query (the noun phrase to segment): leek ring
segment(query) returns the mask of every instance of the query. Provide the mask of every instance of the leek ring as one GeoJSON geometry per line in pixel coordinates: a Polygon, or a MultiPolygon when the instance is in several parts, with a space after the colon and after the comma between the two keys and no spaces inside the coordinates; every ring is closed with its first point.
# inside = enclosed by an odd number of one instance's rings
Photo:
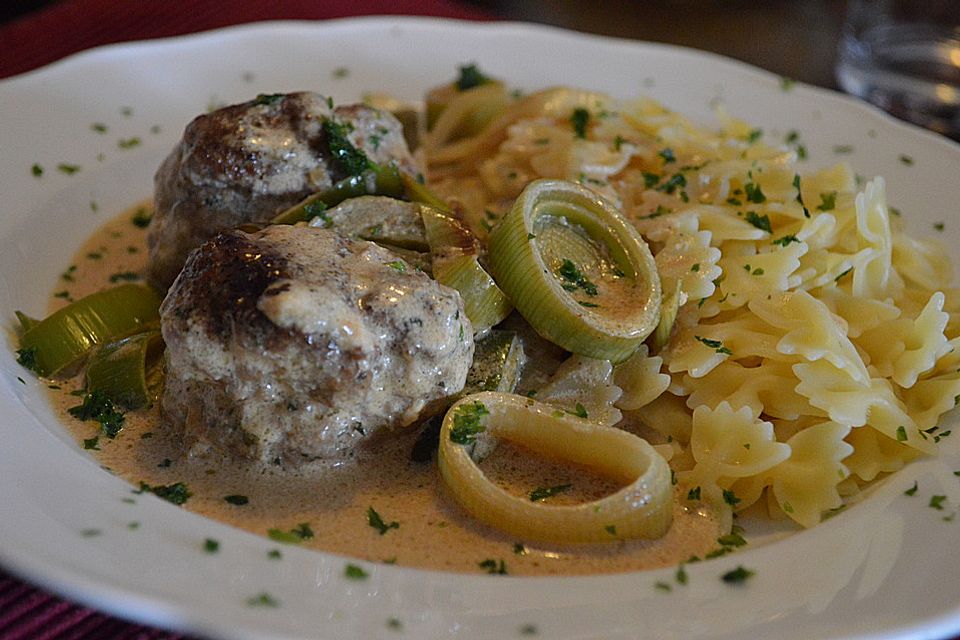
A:
{"type": "Polygon", "coordinates": [[[438,464],[441,477],[452,496],[465,510],[478,519],[523,540],[557,543],[594,543],[637,538],[655,539],[663,536],[670,527],[673,507],[670,469],[666,461],[645,440],[620,429],[602,426],[559,411],[555,407],[518,395],[483,391],[460,399],[446,414],[441,428],[438,464]],[[575,505],[548,505],[511,494],[490,481],[477,466],[468,452],[475,441],[464,435],[464,424],[472,425],[474,434],[481,430],[490,436],[517,443],[550,457],[588,466],[602,474],[629,484],[613,494],[597,500],[575,505]]]}

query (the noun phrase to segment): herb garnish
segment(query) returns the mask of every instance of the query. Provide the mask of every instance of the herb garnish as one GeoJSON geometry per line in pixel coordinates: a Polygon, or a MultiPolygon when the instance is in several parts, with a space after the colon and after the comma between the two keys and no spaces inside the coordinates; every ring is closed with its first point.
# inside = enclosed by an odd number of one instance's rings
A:
{"type": "Polygon", "coordinates": [[[529,500],[535,502],[543,501],[549,498],[569,490],[573,485],[568,483],[549,487],[540,487],[533,490],[529,493],[529,500]]]}
{"type": "Polygon", "coordinates": [[[406,267],[405,263],[399,260],[385,263],[385,265],[401,273],[406,272],[406,267]]]}
{"type": "Polygon", "coordinates": [[[115,438],[122,429],[125,421],[125,416],[123,412],[118,410],[108,396],[100,390],[96,390],[84,395],[82,404],[68,409],[70,415],[80,420],[95,420],[99,422],[105,435],[110,438],[115,438]]]}
{"type": "Polygon", "coordinates": [[[676,161],[675,154],[671,148],[663,148],[658,154],[663,160],[665,164],[671,163],[676,161]]]}
{"type": "Polygon", "coordinates": [[[31,173],[34,177],[38,177],[38,178],[42,176],[44,171],[43,167],[37,163],[34,163],[31,167],[31,173]]]}
{"type": "Polygon", "coordinates": [[[946,501],[947,497],[946,495],[934,495],[930,497],[929,507],[938,510],[943,510],[944,508],[943,503],[946,501]]]}
{"type": "Polygon", "coordinates": [[[908,439],[907,433],[905,427],[902,425],[897,427],[896,434],[896,440],[902,442],[908,439]]]}
{"type": "Polygon", "coordinates": [[[836,205],[837,191],[832,191],[832,192],[820,194],[821,202],[817,209],[820,211],[829,211],[834,209],[836,205]]]}
{"type": "Polygon", "coordinates": [[[591,115],[587,109],[581,107],[573,110],[570,120],[577,138],[586,138],[586,129],[591,115]]]}
{"type": "Polygon", "coordinates": [[[254,100],[254,105],[272,105],[284,99],[284,94],[280,93],[274,94],[262,94],[258,94],[254,100]]]}
{"type": "Polygon", "coordinates": [[[331,153],[338,163],[343,171],[352,176],[358,176],[371,167],[371,162],[366,154],[356,148],[348,139],[348,134],[352,129],[351,125],[339,123],[327,118],[323,123],[323,129],[327,137],[328,146],[331,153]]]}
{"type": "Polygon", "coordinates": [[[128,149],[136,147],[141,144],[141,139],[136,136],[131,137],[118,140],[117,145],[120,149],[128,149]]]}
{"type": "Polygon", "coordinates": [[[760,185],[753,182],[747,182],[744,186],[744,190],[747,201],[759,204],[766,201],[766,197],[760,185]]]}
{"type": "Polygon", "coordinates": [[[499,559],[499,564],[496,560],[489,558],[478,563],[479,567],[486,570],[487,573],[493,575],[507,575],[507,570],[503,559],[499,559]]]}
{"type": "Polygon", "coordinates": [[[314,537],[314,533],[308,523],[304,522],[299,524],[294,528],[289,531],[285,531],[278,529],[268,529],[267,533],[269,538],[277,542],[288,544],[298,544],[303,541],[314,537]]]}
{"type": "Polygon", "coordinates": [[[367,509],[367,517],[368,525],[378,531],[381,536],[391,529],[398,529],[400,525],[398,522],[394,521],[387,523],[383,520],[379,513],[371,506],[367,509]]]}
{"type": "Polygon", "coordinates": [[[26,348],[17,350],[17,363],[29,370],[39,374],[39,366],[37,362],[37,347],[28,347],[26,348]]]}
{"type": "Polygon", "coordinates": [[[580,287],[588,296],[596,296],[598,293],[598,287],[586,277],[582,273],[572,261],[568,259],[564,259],[561,264],[557,273],[566,283],[560,286],[567,291],[573,291],[580,287]]]}
{"type": "Polygon", "coordinates": [[[782,247],[785,247],[794,242],[801,242],[795,235],[791,234],[786,235],[772,241],[771,240],[771,244],[778,245],[782,247]]]}
{"type": "Polygon", "coordinates": [[[588,419],[589,415],[585,407],[581,403],[577,402],[573,411],[568,410],[567,413],[574,415],[582,419],[588,419]]]}
{"type": "Polygon", "coordinates": [[[182,505],[193,495],[186,484],[179,482],[173,484],[152,486],[142,481],[139,484],[139,489],[133,492],[137,494],[147,493],[152,493],[158,497],[176,505],[182,505]]]}
{"type": "Polygon", "coordinates": [[[344,573],[345,577],[354,580],[362,580],[368,578],[369,574],[360,566],[353,564],[347,564],[344,573]]]}
{"type": "Polygon", "coordinates": [[[145,207],[141,207],[136,210],[134,215],[131,219],[131,223],[135,226],[142,229],[147,227],[151,223],[152,216],[145,207]]]}
{"type": "Polygon", "coordinates": [[[695,339],[710,348],[715,350],[717,354],[732,355],[732,351],[728,348],[724,346],[721,340],[715,340],[702,337],[696,334],[695,339]]]}
{"type": "Polygon", "coordinates": [[[764,214],[762,216],[753,211],[748,211],[745,216],[746,221],[757,228],[767,232],[768,233],[772,233],[771,223],[768,215],[764,214]]]}
{"type": "Polygon", "coordinates": [[[457,407],[453,420],[453,427],[450,431],[450,440],[458,444],[473,444],[476,440],[476,435],[485,431],[486,427],[481,424],[481,418],[490,413],[484,404],[475,400],[472,404],[463,404],[457,407]]]}
{"type": "Polygon", "coordinates": [[[246,605],[252,607],[264,607],[275,608],[279,606],[279,601],[269,594],[265,592],[263,592],[246,600],[246,605]]]}
{"type": "Polygon", "coordinates": [[[204,542],[203,550],[207,553],[214,554],[219,551],[220,544],[217,540],[210,538],[206,538],[204,542]]]}
{"type": "Polygon", "coordinates": [[[480,71],[475,63],[469,65],[459,66],[459,77],[456,82],[457,91],[464,91],[492,81],[480,71]]]}
{"type": "Polygon", "coordinates": [[[753,571],[746,569],[742,566],[739,566],[735,569],[727,572],[722,575],[721,578],[725,583],[732,584],[743,584],[748,579],[754,575],[753,571]]]}
{"type": "Polygon", "coordinates": [[[701,499],[701,489],[700,485],[688,490],[687,499],[692,501],[696,501],[701,499]]]}
{"type": "Polygon", "coordinates": [[[247,496],[243,495],[235,494],[224,496],[224,501],[230,504],[240,506],[248,504],[249,500],[247,496]]]}
{"type": "Polygon", "coordinates": [[[908,489],[904,491],[904,495],[910,496],[914,496],[916,493],[918,489],[918,483],[916,480],[913,485],[908,489]]]}

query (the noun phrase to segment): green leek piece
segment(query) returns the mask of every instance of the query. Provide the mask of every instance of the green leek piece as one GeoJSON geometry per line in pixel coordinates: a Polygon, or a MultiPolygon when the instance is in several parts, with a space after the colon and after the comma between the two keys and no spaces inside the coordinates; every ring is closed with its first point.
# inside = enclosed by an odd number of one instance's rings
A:
{"type": "Polygon", "coordinates": [[[57,311],[24,332],[21,338],[21,351],[32,351],[35,359],[34,371],[42,376],[54,376],[79,363],[94,347],[143,330],[155,325],[159,320],[160,297],[151,289],[140,285],[127,284],[89,295],[57,311]]]}
{"type": "Polygon", "coordinates": [[[489,263],[497,282],[530,325],[543,337],[569,351],[590,357],[618,362],[626,359],[656,327],[659,321],[661,294],[659,279],[651,252],[637,230],[600,196],[579,184],[558,180],[537,180],[529,184],[488,238],[489,263]]]}
{"type": "Polygon", "coordinates": [[[332,229],[344,236],[368,240],[392,249],[399,248],[422,252],[429,251],[420,205],[384,196],[362,196],[343,201],[334,208],[328,209],[309,222],[310,226],[332,229]]]}
{"type": "Polygon", "coordinates": [[[512,393],[517,386],[525,359],[522,342],[514,331],[491,330],[487,336],[476,342],[473,361],[467,375],[463,390],[460,395],[467,395],[483,391],[493,391],[512,393]]]}
{"type": "Polygon", "coordinates": [[[427,124],[431,144],[440,145],[478,134],[492,121],[504,111],[510,102],[510,97],[503,83],[496,81],[491,81],[463,91],[451,90],[447,86],[431,91],[427,97],[427,124]]]}
{"type": "MultiPolygon", "coordinates": [[[[450,400],[484,391],[495,391],[505,393],[512,393],[518,384],[526,359],[521,338],[513,331],[492,330],[482,339],[476,342],[473,359],[462,391],[450,400]]],[[[412,461],[423,463],[430,462],[438,446],[442,415],[436,415],[426,422],[411,451],[412,461]]],[[[479,461],[489,455],[494,449],[497,443],[496,439],[481,436],[471,445],[470,454],[473,459],[479,461]]]]}
{"type": "Polygon", "coordinates": [[[114,402],[128,409],[136,409],[152,404],[158,396],[160,377],[156,375],[157,368],[163,349],[163,341],[159,331],[155,330],[137,334],[100,347],[91,354],[85,372],[87,393],[101,392],[114,402]]]}
{"type": "Polygon", "coordinates": [[[510,302],[494,281],[479,263],[479,245],[471,232],[457,219],[450,214],[424,206],[421,210],[428,240],[431,250],[433,276],[435,280],[460,292],[463,299],[466,313],[472,324],[475,335],[481,335],[507,317],[512,309],[510,302]]]}
{"type": "Polygon", "coordinates": [[[367,195],[383,195],[400,198],[404,192],[404,184],[401,178],[401,173],[395,163],[383,166],[371,163],[372,167],[359,175],[344,178],[327,189],[310,195],[299,203],[282,212],[272,219],[271,224],[294,224],[298,222],[310,220],[317,216],[321,216],[326,209],[337,205],[347,199],[367,195]]]}
{"type": "Polygon", "coordinates": [[[407,174],[401,174],[401,179],[404,185],[405,195],[410,201],[422,203],[446,213],[450,213],[451,209],[447,203],[438,196],[424,184],[407,174]]]}
{"type": "Polygon", "coordinates": [[[661,307],[661,312],[659,322],[656,328],[649,338],[653,353],[657,353],[669,342],[679,311],[679,302],[681,294],[682,281],[677,281],[675,286],[672,291],[664,295],[661,307]]]}

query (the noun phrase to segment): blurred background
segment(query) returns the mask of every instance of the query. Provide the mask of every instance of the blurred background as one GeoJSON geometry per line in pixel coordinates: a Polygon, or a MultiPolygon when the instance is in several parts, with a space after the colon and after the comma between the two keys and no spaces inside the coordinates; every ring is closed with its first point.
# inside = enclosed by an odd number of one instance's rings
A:
{"type": "MultiPolygon", "coordinates": [[[[719,53],[810,84],[835,88],[834,65],[846,2],[841,0],[462,0],[451,4],[466,5],[495,19],[530,21],[586,32],[635,39],[671,43],[719,53]]],[[[0,3],[0,23],[35,18],[37,13],[59,3],[48,0],[6,0],[0,3]]],[[[249,12],[241,16],[237,3],[227,0],[221,3],[222,23],[249,21],[249,12]]],[[[293,6],[303,7],[304,2],[263,2],[272,7],[277,15],[293,15],[293,6]]],[[[392,2],[383,2],[383,13],[391,13],[392,2]]],[[[314,0],[315,7],[322,7],[327,0],[314,0]]],[[[179,0],[170,0],[172,6],[179,0]]]]}

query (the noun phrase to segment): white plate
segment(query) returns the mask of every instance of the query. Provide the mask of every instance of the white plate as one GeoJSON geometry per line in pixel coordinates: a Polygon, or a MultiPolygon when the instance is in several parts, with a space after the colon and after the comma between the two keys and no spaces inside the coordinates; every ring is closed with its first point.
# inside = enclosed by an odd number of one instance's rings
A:
{"type": "MultiPolygon", "coordinates": [[[[454,575],[363,563],[371,578],[356,582],[343,577],[347,558],[288,547],[282,561],[267,560],[268,540],[213,522],[147,495],[129,505],[130,485],[100,469],[55,420],[36,381],[13,361],[14,337],[0,354],[0,563],[27,578],[88,605],[143,622],[227,638],[270,637],[348,638],[408,637],[511,638],[535,634],[545,638],[841,638],[943,637],[960,630],[960,522],[944,521],[960,504],[960,454],[949,438],[947,456],[914,464],[886,481],[870,499],[815,528],[787,539],[688,567],[689,585],[664,594],[654,583],[673,579],[673,570],[585,578],[545,579],[454,575]],[[718,577],[740,564],[757,573],[744,587],[727,586],[718,577]],[[246,600],[265,591],[281,603],[278,608],[250,607],[246,600]],[[221,553],[209,556],[200,549],[206,536],[221,540],[221,553]],[[948,495],[945,512],[928,507],[932,494],[948,495]],[[913,498],[902,494],[916,480],[920,489],[913,498]],[[84,538],[81,531],[96,528],[103,534],[84,538]],[[125,526],[134,519],[142,524],[135,532],[125,526]]],[[[314,89],[345,102],[373,89],[416,100],[426,88],[449,79],[458,64],[475,61],[487,72],[525,89],[568,83],[629,98],[644,92],[701,121],[712,122],[710,101],[722,97],[730,111],[762,127],[769,138],[800,130],[814,166],[836,161],[838,150],[864,176],[885,175],[891,200],[903,210],[913,234],[934,235],[933,223],[945,221],[944,240],[959,244],[960,146],[902,124],[841,95],[802,86],[784,89],[777,77],[716,56],[665,46],[597,38],[533,26],[393,18],[256,25],[165,41],[114,46],[78,55],[48,68],[0,83],[0,157],[3,215],[0,221],[0,305],[12,329],[14,308],[41,314],[49,291],[79,242],[107,217],[150,194],[152,173],[190,118],[212,103],[246,100],[260,92],[314,89]],[[117,139],[137,135],[144,141],[137,149],[119,150],[117,139]],[[83,165],[70,177],[53,169],[59,161],[83,165]],[[107,136],[90,131],[93,121],[110,125],[107,136]],[[30,175],[34,161],[48,169],[41,179],[30,175]]]]}

